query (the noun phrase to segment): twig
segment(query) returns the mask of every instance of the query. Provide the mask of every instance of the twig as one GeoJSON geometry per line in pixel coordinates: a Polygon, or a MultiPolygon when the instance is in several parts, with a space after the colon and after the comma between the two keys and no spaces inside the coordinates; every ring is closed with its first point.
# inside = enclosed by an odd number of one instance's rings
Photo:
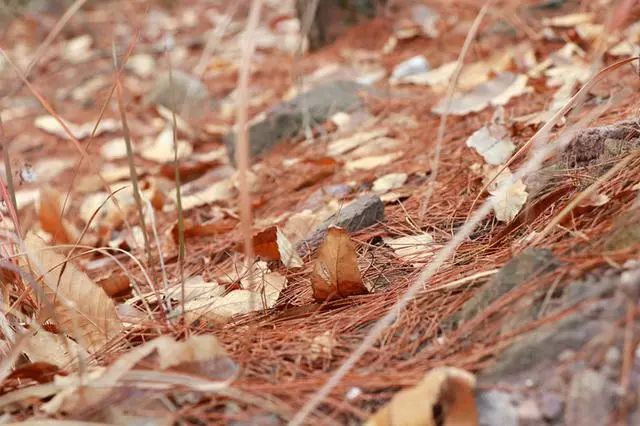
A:
{"type": "Polygon", "coordinates": [[[421,205],[419,213],[420,217],[424,217],[433,192],[433,188],[438,175],[439,164],[441,151],[446,129],[446,125],[450,107],[464,63],[464,60],[477,33],[480,25],[489,8],[494,0],[488,0],[479,12],[467,34],[457,60],[455,69],[451,78],[449,84],[445,98],[445,106],[438,129],[435,147],[431,163],[431,171],[427,185],[427,192],[423,201],[421,201],[421,205]]]}
{"type": "MultiPolygon", "coordinates": [[[[248,133],[248,85],[250,74],[250,66],[255,47],[255,33],[259,22],[259,18],[263,0],[253,0],[250,8],[246,31],[242,38],[243,46],[237,88],[237,106],[236,125],[238,134],[235,152],[235,158],[238,169],[240,216],[240,225],[243,236],[245,259],[250,269],[254,256],[254,252],[252,240],[252,219],[251,198],[248,177],[250,165],[250,155],[248,133]]],[[[250,272],[249,276],[254,277],[250,272]]]]}

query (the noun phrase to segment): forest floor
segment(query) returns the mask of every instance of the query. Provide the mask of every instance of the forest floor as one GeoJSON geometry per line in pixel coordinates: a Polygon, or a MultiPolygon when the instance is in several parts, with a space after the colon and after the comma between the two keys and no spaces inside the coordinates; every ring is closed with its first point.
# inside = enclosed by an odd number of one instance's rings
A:
{"type": "Polygon", "coordinates": [[[374,424],[407,424],[410,415],[426,425],[457,424],[510,425],[566,425],[640,424],[640,318],[640,218],[637,213],[640,184],[640,84],[637,61],[621,62],[638,54],[640,6],[634,1],[503,1],[490,7],[475,29],[484,1],[398,1],[375,18],[352,25],[330,44],[310,53],[297,54],[299,25],[292,2],[266,1],[256,30],[250,34],[257,44],[249,71],[248,102],[242,103],[238,83],[250,2],[172,2],[88,2],[59,27],[64,9],[24,11],[0,29],[0,116],[2,120],[3,172],[0,400],[1,422],[73,420],[113,424],[360,424],[394,397],[391,410],[370,421],[374,424]],[[252,159],[248,174],[252,229],[242,225],[242,180],[229,146],[239,139],[233,124],[246,106],[251,124],[252,159]],[[402,396],[397,391],[419,383],[428,384],[402,396]],[[360,86],[334,86],[345,79],[359,82],[360,86]],[[247,232],[254,233],[252,250],[246,250],[247,232]],[[424,378],[430,370],[444,375],[424,378]]]}

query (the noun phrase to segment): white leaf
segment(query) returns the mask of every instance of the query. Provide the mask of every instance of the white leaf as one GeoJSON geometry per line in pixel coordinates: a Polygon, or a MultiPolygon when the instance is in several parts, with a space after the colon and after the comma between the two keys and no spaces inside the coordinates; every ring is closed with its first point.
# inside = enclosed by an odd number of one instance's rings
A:
{"type": "Polygon", "coordinates": [[[490,199],[493,204],[493,209],[497,219],[503,222],[509,222],[514,219],[526,202],[528,195],[525,185],[520,178],[519,180],[509,185],[505,190],[501,191],[499,186],[496,190],[490,192],[491,194],[490,199]]]}
{"type": "Polygon", "coordinates": [[[390,173],[380,177],[373,182],[372,191],[379,193],[385,193],[390,190],[398,188],[402,186],[406,181],[409,176],[405,173],[390,173]]]}
{"type": "MultiPolygon", "coordinates": [[[[505,163],[511,156],[515,149],[515,145],[510,140],[506,138],[506,132],[492,131],[498,126],[484,126],[472,134],[466,141],[466,145],[476,150],[484,159],[488,164],[497,165],[505,163]]],[[[507,130],[500,127],[499,129],[507,130]]]]}

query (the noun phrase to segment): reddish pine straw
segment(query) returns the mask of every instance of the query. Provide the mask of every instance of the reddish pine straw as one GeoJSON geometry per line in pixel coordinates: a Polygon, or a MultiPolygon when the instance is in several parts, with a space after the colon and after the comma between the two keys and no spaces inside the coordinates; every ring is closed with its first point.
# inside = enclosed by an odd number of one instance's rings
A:
{"type": "MultiPolygon", "coordinates": [[[[245,315],[226,325],[194,324],[188,332],[216,334],[243,371],[233,387],[268,399],[291,417],[349,355],[375,321],[381,318],[415,279],[419,271],[398,258],[375,238],[416,233],[411,223],[433,234],[438,243],[445,243],[465,219],[482,183],[468,168],[480,159],[463,145],[469,134],[489,120],[491,110],[463,117],[450,117],[442,147],[438,177],[425,216],[418,215],[428,179],[414,175],[407,184],[411,197],[385,207],[385,222],[353,235],[359,243],[359,264],[367,283],[377,283],[378,292],[321,305],[312,301],[309,277],[313,257],[306,258],[303,270],[285,271],[289,282],[275,308],[267,312],[245,315]],[[336,342],[329,357],[310,359],[311,340],[329,330],[336,342]]],[[[612,201],[601,207],[576,210],[538,244],[549,249],[564,263],[552,273],[535,277],[493,303],[490,307],[439,342],[439,324],[466,301],[486,279],[456,289],[419,294],[383,336],[334,389],[311,421],[331,419],[344,422],[346,418],[364,419],[399,388],[413,384],[429,369],[441,365],[452,365],[479,372],[516,337],[543,324],[553,323],[576,308],[550,315],[506,335],[500,335],[500,326],[514,314],[513,303],[529,294],[592,271],[634,258],[633,248],[603,254],[603,245],[617,215],[630,209],[636,195],[629,188],[639,180],[640,159],[635,161],[600,187],[599,192],[607,194],[612,201]],[[344,394],[355,386],[365,392],[356,401],[348,401],[344,394]]],[[[262,219],[293,211],[320,187],[352,180],[367,183],[388,171],[429,172],[428,161],[439,119],[428,111],[439,98],[426,88],[407,87],[405,97],[366,99],[376,117],[384,119],[398,113],[414,116],[418,125],[413,129],[397,123],[389,124],[391,135],[404,142],[402,159],[373,172],[358,172],[349,175],[338,167],[336,173],[303,189],[296,189],[290,171],[282,170],[282,159],[291,156],[314,159],[325,154],[327,145],[322,139],[310,146],[290,145],[279,147],[264,159],[254,197],[259,198],[255,214],[262,219]]],[[[428,283],[427,290],[479,272],[500,267],[527,247],[522,238],[541,229],[592,180],[589,170],[567,170],[562,186],[558,197],[538,213],[505,226],[488,217],[428,283]]],[[[211,279],[229,268],[236,253],[234,247],[242,237],[238,225],[229,232],[211,237],[195,237],[187,241],[190,262],[185,265],[187,275],[201,273],[211,279]],[[206,269],[199,258],[212,258],[206,269]]],[[[336,60],[342,48],[379,46],[361,34],[377,33],[384,42],[390,23],[382,18],[353,30],[328,49],[305,58],[300,66],[306,72],[318,65],[336,60]],[[381,31],[366,32],[367,25],[381,31]]],[[[224,412],[220,398],[207,396],[197,404],[181,406],[175,416],[205,421],[252,420],[265,409],[237,400],[241,408],[235,413],[224,412]]],[[[428,50],[435,65],[454,59],[463,36],[455,35],[450,39],[402,41],[396,51],[383,60],[390,69],[401,59],[428,50]]],[[[146,320],[106,348],[97,360],[107,365],[129,348],[166,332],[182,337],[188,330],[168,328],[158,312],[156,320],[146,320]]],[[[601,84],[608,88],[628,86],[636,90],[599,120],[597,124],[609,124],[636,112],[639,100],[637,79],[624,69],[601,84]]],[[[274,87],[275,97],[286,91],[288,62],[276,54],[252,78],[258,87],[274,87]]],[[[513,100],[506,108],[516,116],[540,110],[549,99],[549,93],[535,93],[513,100]]],[[[219,81],[213,91],[225,91],[237,76],[232,73],[219,81]]],[[[480,59],[495,46],[495,40],[481,43],[475,53],[480,59]]],[[[516,131],[516,142],[521,146],[532,134],[531,128],[516,131]]],[[[186,214],[198,223],[207,218],[206,207],[186,214]]],[[[175,218],[159,216],[159,232],[170,229],[175,218]]],[[[167,255],[167,273],[174,279],[178,266],[174,259],[167,255]]],[[[49,156],[70,150],[59,146],[42,153],[49,156]]],[[[472,20],[471,13],[453,7],[455,14],[472,20]]],[[[35,80],[39,87],[47,87],[52,77],[35,80]]],[[[534,204],[543,197],[542,193],[526,205],[534,204]]],[[[540,51],[553,50],[543,43],[540,51]]],[[[17,133],[14,122],[8,132],[17,133]]]]}

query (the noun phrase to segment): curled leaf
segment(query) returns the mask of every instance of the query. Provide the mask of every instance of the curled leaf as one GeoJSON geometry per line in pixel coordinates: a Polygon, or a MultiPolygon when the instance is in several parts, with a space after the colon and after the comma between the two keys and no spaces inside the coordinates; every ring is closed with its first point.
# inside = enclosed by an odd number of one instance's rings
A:
{"type": "Polygon", "coordinates": [[[467,371],[451,367],[439,367],[429,371],[419,383],[412,387],[403,390],[394,395],[391,401],[366,421],[365,426],[384,426],[401,425],[424,426],[478,426],[478,414],[474,396],[475,377],[467,371]]]}
{"type": "Polygon", "coordinates": [[[304,264],[292,244],[278,227],[273,226],[264,230],[253,236],[253,244],[256,255],[268,260],[274,260],[281,261],[287,267],[299,268],[304,264]]]}
{"type": "Polygon", "coordinates": [[[71,262],[66,260],[64,256],[48,249],[44,242],[32,233],[28,233],[24,240],[27,251],[26,256],[22,261],[23,266],[30,267],[42,289],[47,303],[53,307],[52,318],[60,329],[77,340],[79,344],[91,353],[95,352],[120,333],[122,329],[122,325],[117,315],[114,303],[101,288],[71,262]]]}
{"type": "Polygon", "coordinates": [[[311,277],[314,298],[321,301],[367,293],[368,289],[364,286],[357,262],[357,254],[349,236],[344,229],[333,226],[328,229],[327,238],[318,251],[318,256],[311,277]]]}

